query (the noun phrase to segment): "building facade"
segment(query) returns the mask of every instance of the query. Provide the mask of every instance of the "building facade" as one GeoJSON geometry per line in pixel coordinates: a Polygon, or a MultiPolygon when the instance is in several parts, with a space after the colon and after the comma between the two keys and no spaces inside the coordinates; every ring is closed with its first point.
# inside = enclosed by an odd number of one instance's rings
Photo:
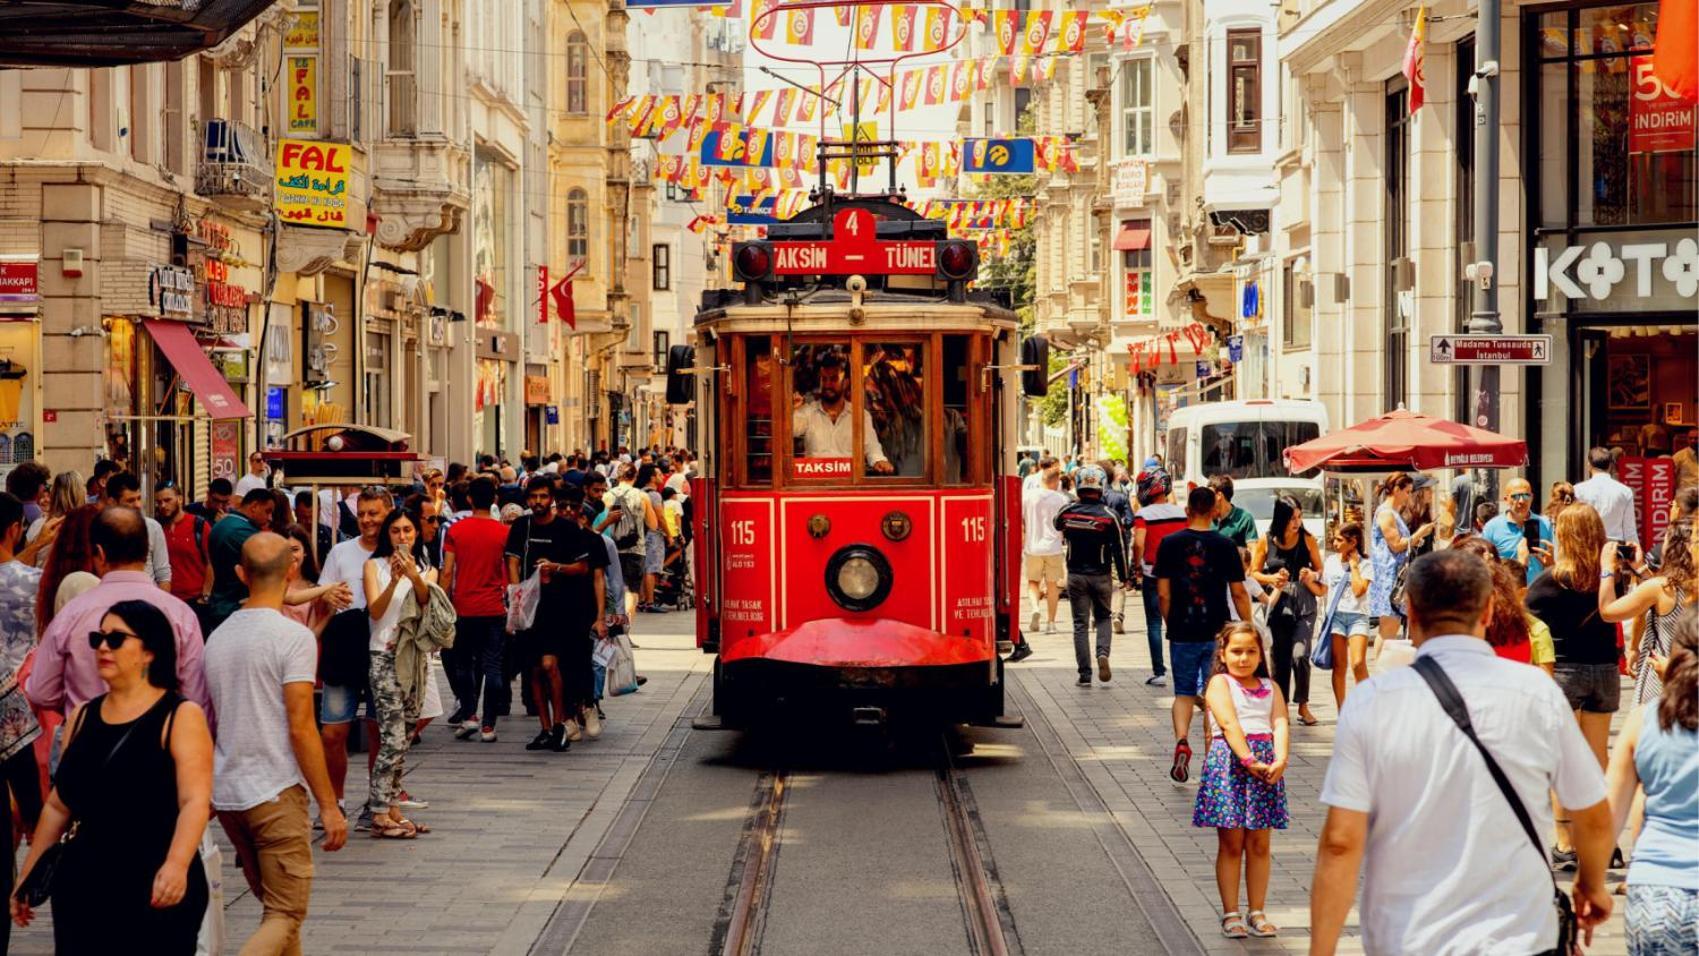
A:
{"type": "Polygon", "coordinates": [[[599,373],[592,333],[629,322],[629,275],[649,268],[631,263],[626,236],[641,234],[647,207],[628,215],[628,147],[600,120],[623,75],[624,13],[597,4],[534,0],[498,4],[469,0],[295,0],[276,5],[219,45],[176,62],[117,67],[0,71],[0,330],[0,470],[34,456],[56,469],[88,470],[96,458],[124,459],[150,482],[173,481],[195,493],[212,477],[240,475],[249,450],[275,444],[304,424],[350,421],[405,432],[413,449],[434,462],[590,445],[600,435],[585,386],[599,373]],[[574,285],[580,335],[572,335],[549,289],[573,261],[587,266],[574,285]]]}

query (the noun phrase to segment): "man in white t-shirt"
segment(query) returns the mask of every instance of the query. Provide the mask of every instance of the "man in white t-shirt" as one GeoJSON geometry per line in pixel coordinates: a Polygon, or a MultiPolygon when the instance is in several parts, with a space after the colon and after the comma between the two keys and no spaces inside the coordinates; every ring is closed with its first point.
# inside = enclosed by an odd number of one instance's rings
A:
{"type": "Polygon", "coordinates": [[[1023,495],[1022,508],[1023,530],[1023,564],[1033,607],[1027,631],[1036,632],[1040,623],[1039,604],[1043,601],[1047,613],[1044,633],[1054,633],[1059,600],[1066,581],[1063,536],[1054,526],[1055,516],[1069,504],[1069,498],[1059,490],[1060,472],[1054,459],[1046,459],[1041,472],[1039,487],[1023,495]]]}
{"type": "Polygon", "coordinates": [[[320,669],[325,678],[321,699],[320,717],[324,750],[332,784],[339,802],[343,796],[347,770],[347,736],[362,699],[370,695],[363,672],[355,666],[366,658],[370,624],[363,575],[364,564],[376,549],[378,533],[393,504],[389,494],[378,487],[361,490],[356,501],[356,515],[360,536],[337,544],[326,556],[319,577],[319,585],[345,583],[352,592],[352,605],[331,619],[322,636],[324,662],[320,669]],[[340,664],[347,657],[347,667],[340,664]]]}
{"type": "Polygon", "coordinates": [[[289,543],[279,535],[262,531],[244,542],[237,572],[248,589],[247,602],[208,637],[203,667],[214,709],[221,717],[215,752],[213,806],[236,851],[243,874],[263,909],[262,921],[243,951],[286,952],[299,950],[299,935],[311,895],[312,827],[308,806],[308,787],[320,806],[327,852],[339,849],[347,838],[347,822],[335,799],[313,713],[313,693],[318,650],[312,631],[281,613],[291,559],[289,543]]]}
{"type": "Polygon", "coordinates": [[[1329,809],[1320,842],[1311,897],[1311,954],[1333,953],[1363,870],[1362,945],[1366,953],[1477,954],[1555,952],[1557,927],[1553,882],[1542,837],[1552,831],[1551,790],[1569,811],[1579,860],[1573,894],[1578,918],[1590,942],[1590,928],[1607,918],[1613,905],[1605,877],[1614,831],[1602,773],[1558,685],[1539,669],[1498,657],[1483,637],[1492,612],[1493,576],[1483,561],[1467,551],[1451,549],[1425,555],[1410,563],[1405,577],[1410,632],[1417,648],[1417,665],[1385,671],[1354,688],[1339,715],[1332,756],[1320,796],[1329,809]],[[1435,662],[1455,687],[1483,749],[1492,755],[1531,820],[1535,836],[1529,838],[1479,751],[1446,712],[1419,669],[1435,662]]]}
{"type": "Polygon", "coordinates": [[[251,452],[248,458],[249,471],[238,480],[235,486],[234,496],[239,499],[249,491],[255,489],[262,489],[267,487],[267,480],[268,470],[263,457],[259,451],[251,452]]]}

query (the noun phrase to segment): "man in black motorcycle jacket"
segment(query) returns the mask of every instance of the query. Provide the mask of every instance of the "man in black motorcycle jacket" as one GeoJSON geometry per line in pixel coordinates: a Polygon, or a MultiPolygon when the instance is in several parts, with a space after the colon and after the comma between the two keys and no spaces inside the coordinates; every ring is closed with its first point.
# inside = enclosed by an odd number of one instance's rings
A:
{"type": "Polygon", "coordinates": [[[1098,466],[1085,466],[1074,474],[1079,499],[1060,510],[1055,520],[1055,527],[1062,532],[1066,546],[1067,591],[1072,613],[1075,650],[1080,685],[1091,684],[1091,657],[1087,634],[1089,624],[1095,626],[1098,680],[1110,681],[1111,609],[1115,575],[1123,582],[1122,588],[1130,587],[1120,518],[1104,502],[1105,473],[1098,466]]]}

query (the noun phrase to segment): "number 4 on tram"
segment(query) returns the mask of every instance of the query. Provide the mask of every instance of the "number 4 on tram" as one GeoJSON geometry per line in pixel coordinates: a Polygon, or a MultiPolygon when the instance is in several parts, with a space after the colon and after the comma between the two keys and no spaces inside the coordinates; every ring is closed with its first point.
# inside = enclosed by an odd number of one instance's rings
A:
{"type": "Polygon", "coordinates": [[[969,288],[979,265],[974,243],[946,238],[945,227],[885,198],[855,198],[814,207],[770,228],[766,240],[734,244],[732,266],[739,288],[709,292],[695,320],[694,346],[675,346],[668,359],[668,398],[675,403],[696,402],[704,471],[694,482],[699,609],[696,640],[715,659],[714,711],[725,726],[748,726],[777,704],[880,721],[890,712],[918,712],[954,723],[1004,723],[1003,660],[1019,628],[1020,487],[1014,473],[1019,390],[1031,396],[1045,391],[1048,345],[1039,337],[1019,341],[1015,314],[991,294],[969,288]]]}

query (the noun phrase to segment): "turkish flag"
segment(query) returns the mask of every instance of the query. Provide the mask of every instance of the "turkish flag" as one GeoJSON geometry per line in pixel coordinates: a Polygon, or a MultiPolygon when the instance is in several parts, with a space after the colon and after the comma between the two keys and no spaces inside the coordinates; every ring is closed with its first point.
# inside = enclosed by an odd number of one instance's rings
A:
{"type": "Polygon", "coordinates": [[[549,292],[554,301],[559,319],[567,324],[570,329],[576,330],[576,318],[572,287],[572,278],[579,270],[575,268],[565,277],[554,285],[549,292]]]}
{"type": "Polygon", "coordinates": [[[1652,57],[1654,74],[1675,97],[1688,102],[1699,100],[1699,0],[1659,0],[1658,22],[1652,57]]]}

